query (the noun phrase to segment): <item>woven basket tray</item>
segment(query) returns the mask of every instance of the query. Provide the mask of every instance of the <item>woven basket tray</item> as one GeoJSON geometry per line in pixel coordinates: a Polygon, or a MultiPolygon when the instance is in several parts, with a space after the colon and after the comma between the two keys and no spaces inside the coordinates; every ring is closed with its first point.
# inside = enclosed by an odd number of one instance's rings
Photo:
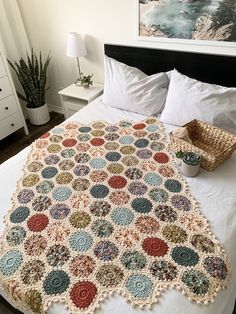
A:
{"type": "Polygon", "coordinates": [[[191,144],[170,134],[171,142],[174,153],[180,150],[185,151],[191,151],[199,154],[202,158],[201,167],[209,171],[212,171],[230,157],[236,148],[236,135],[227,132],[214,126],[198,120],[193,120],[185,125],[184,125],[187,129],[193,144],[191,144]]]}

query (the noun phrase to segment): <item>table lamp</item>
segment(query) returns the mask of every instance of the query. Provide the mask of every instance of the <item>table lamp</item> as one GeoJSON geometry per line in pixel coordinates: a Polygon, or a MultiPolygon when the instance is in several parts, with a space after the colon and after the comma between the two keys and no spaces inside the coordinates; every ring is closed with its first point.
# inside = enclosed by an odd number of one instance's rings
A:
{"type": "Polygon", "coordinates": [[[81,77],[81,72],[80,67],[79,58],[84,56],[88,53],[87,52],[82,36],[77,32],[71,32],[68,34],[67,45],[67,56],[71,57],[75,57],[77,59],[77,63],[79,75],[79,77],[75,83],[76,85],[81,77]]]}

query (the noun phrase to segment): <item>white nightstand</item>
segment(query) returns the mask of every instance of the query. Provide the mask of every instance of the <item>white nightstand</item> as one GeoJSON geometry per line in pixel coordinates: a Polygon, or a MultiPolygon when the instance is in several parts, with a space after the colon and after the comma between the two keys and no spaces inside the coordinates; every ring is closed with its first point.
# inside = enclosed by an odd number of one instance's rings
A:
{"type": "Polygon", "coordinates": [[[91,86],[92,87],[86,88],[77,86],[74,84],[71,85],[58,92],[60,96],[63,108],[64,114],[66,119],[81,109],[85,106],[103,93],[103,85],[101,84],[96,83],[91,86]]]}

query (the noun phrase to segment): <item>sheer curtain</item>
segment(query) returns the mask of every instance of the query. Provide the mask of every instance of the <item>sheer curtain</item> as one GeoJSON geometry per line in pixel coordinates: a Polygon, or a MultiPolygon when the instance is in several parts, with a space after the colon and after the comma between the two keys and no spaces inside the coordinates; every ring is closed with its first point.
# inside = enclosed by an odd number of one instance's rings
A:
{"type": "Polygon", "coordinates": [[[17,0],[0,0],[0,44],[6,55],[9,59],[18,61],[20,57],[24,57],[26,52],[26,51],[30,51],[30,47],[27,36],[22,19],[20,11],[18,5],[17,0]]]}
{"type": "MultiPolygon", "coordinates": [[[[0,0],[0,49],[6,56],[6,57],[12,61],[19,61],[20,57],[25,57],[26,52],[30,52],[30,47],[27,36],[22,19],[20,11],[18,5],[17,0],[0,0]]],[[[21,88],[18,80],[14,72],[10,68],[14,84],[17,90],[21,88]]],[[[25,106],[22,105],[23,111],[25,115],[25,106]]]]}

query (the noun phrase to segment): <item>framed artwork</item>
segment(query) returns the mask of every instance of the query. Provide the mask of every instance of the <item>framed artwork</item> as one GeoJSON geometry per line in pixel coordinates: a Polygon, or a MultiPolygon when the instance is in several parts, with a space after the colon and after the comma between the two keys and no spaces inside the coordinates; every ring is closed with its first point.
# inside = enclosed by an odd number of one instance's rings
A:
{"type": "Polygon", "coordinates": [[[236,47],[236,0],[148,0],[137,0],[137,13],[138,19],[137,24],[138,39],[145,40],[193,44],[210,45],[236,47]]]}

